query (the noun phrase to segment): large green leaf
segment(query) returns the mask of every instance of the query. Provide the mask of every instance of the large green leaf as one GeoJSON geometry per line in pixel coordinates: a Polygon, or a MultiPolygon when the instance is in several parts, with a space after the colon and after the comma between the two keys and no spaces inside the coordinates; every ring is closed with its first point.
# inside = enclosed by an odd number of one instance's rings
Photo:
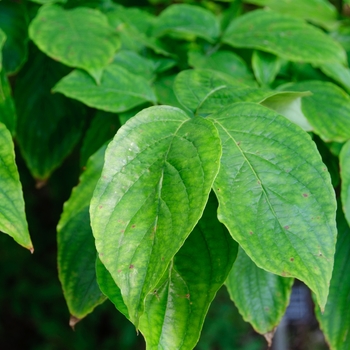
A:
{"type": "Polygon", "coordinates": [[[67,73],[67,67],[53,61],[43,54],[36,52],[30,58],[17,77],[14,95],[18,118],[17,125],[17,139],[23,156],[32,175],[39,180],[46,180],[54,170],[60,165],[79,140],[85,121],[84,109],[81,105],[58,94],[54,95],[50,91],[52,87],[61,77],[67,73]]]}
{"type": "Polygon", "coordinates": [[[276,56],[272,54],[263,51],[255,50],[252,57],[252,65],[255,76],[257,80],[261,86],[269,86],[274,80],[280,69],[281,65],[281,60],[276,56]]]}
{"type": "Polygon", "coordinates": [[[350,231],[348,223],[346,222],[340,208],[337,215],[338,231],[338,235],[336,252],[335,257],[333,273],[330,285],[329,297],[323,314],[317,306],[316,309],[316,315],[326,339],[332,350],[346,350],[350,348],[350,315],[349,310],[350,288],[350,274],[348,273],[350,268],[350,231]]]}
{"type": "Polygon", "coordinates": [[[340,166],[340,171],[342,183],[341,190],[341,199],[344,213],[347,220],[350,226],[350,140],[342,148],[339,156],[340,166]]]}
{"type": "Polygon", "coordinates": [[[219,22],[213,13],[201,7],[187,4],[173,4],[175,5],[168,6],[158,17],[153,29],[153,35],[158,36],[171,35],[171,36],[188,39],[192,39],[198,37],[205,39],[210,42],[214,42],[219,37],[220,31],[219,22]]]}
{"type": "Polygon", "coordinates": [[[329,175],[314,144],[307,133],[284,118],[264,107],[251,103],[237,103],[210,117],[218,129],[223,147],[220,169],[214,184],[214,188],[220,203],[218,214],[219,220],[227,226],[230,232],[257,266],[278,275],[297,278],[305,282],[316,294],[318,302],[323,309],[327,299],[329,283],[332,271],[336,237],[335,216],[336,205],[334,192],[329,175]]]}
{"type": "Polygon", "coordinates": [[[145,297],[156,285],[168,267],[170,261],[181,246],[201,216],[213,182],[218,171],[221,148],[217,133],[211,122],[202,118],[189,119],[185,113],[177,108],[165,106],[147,108],[130,120],[121,128],[107,149],[104,169],[93,196],[90,210],[93,231],[99,256],[117,284],[120,288],[132,322],[137,326],[139,319],[143,312],[145,297]]]}
{"type": "Polygon", "coordinates": [[[70,98],[78,100],[89,106],[109,112],[123,112],[143,103],[149,101],[155,102],[156,98],[148,81],[144,78],[133,74],[117,64],[113,63],[106,68],[103,73],[99,86],[95,82],[88,74],[81,70],[75,70],[69,74],[57,83],[52,90],[54,92],[59,92],[70,98]]]}
{"type": "Polygon", "coordinates": [[[27,47],[28,43],[28,26],[29,20],[25,4],[11,1],[0,1],[0,28],[5,32],[7,39],[4,46],[3,53],[3,64],[7,73],[14,73],[18,71],[27,59],[28,51],[27,47]]]}
{"type": "Polygon", "coordinates": [[[238,251],[238,256],[226,281],[226,285],[229,293],[243,317],[245,321],[251,323],[255,330],[265,336],[266,339],[270,344],[275,330],[282,318],[288,305],[291,292],[291,288],[294,280],[290,278],[281,277],[259,268],[247,255],[241,248],[238,251]]]}
{"type": "Polygon", "coordinates": [[[339,44],[319,29],[308,24],[301,20],[285,15],[276,13],[272,11],[261,10],[257,10],[248,13],[232,21],[223,36],[222,41],[234,47],[249,48],[257,49],[268,52],[292,61],[303,61],[313,63],[324,63],[329,62],[346,63],[346,56],[345,52],[339,44]]]}
{"type": "Polygon", "coordinates": [[[115,31],[109,24],[106,16],[100,12],[96,10],[84,7],[80,7],[70,10],[66,10],[57,5],[44,5],[39,10],[38,14],[31,23],[29,27],[29,36],[42,51],[52,58],[65,64],[71,67],[81,68],[93,75],[100,69],[108,65],[112,61],[113,56],[119,45],[119,40],[115,31]]]}
{"type": "Polygon", "coordinates": [[[266,6],[274,11],[310,21],[316,24],[322,25],[326,27],[333,24],[337,19],[337,10],[331,3],[326,0],[293,0],[293,4],[288,0],[244,0],[244,2],[254,4],[260,6],[266,6]]]}
{"type": "Polygon", "coordinates": [[[210,69],[219,71],[232,76],[232,77],[236,78],[238,82],[244,83],[250,85],[256,84],[252,73],[249,69],[247,65],[241,57],[234,53],[229,51],[218,51],[210,55],[203,55],[195,51],[191,51],[188,53],[189,59],[189,63],[193,68],[202,69],[210,69]]]}
{"type": "Polygon", "coordinates": [[[349,116],[350,112],[350,96],[340,88],[334,84],[329,82],[313,81],[306,81],[302,82],[294,83],[284,85],[281,89],[285,90],[306,91],[311,91],[313,95],[302,98],[302,110],[304,114],[313,128],[315,133],[328,143],[329,141],[344,142],[350,138],[350,120],[349,116]]]}
{"type": "Polygon", "coordinates": [[[5,69],[0,72],[0,122],[6,125],[7,129],[13,134],[15,133],[16,123],[17,118],[13,100],[11,94],[11,88],[8,80],[5,73],[5,69]]]}
{"type": "MultiPolygon", "coordinates": [[[[176,255],[159,283],[146,299],[145,312],[140,319],[139,329],[145,337],[148,349],[177,349],[181,348],[192,349],[198,340],[205,316],[209,306],[217,291],[227,277],[237,253],[237,245],[232,239],[223,225],[219,223],[216,216],[217,202],[214,196],[211,196],[202,217],[195,228],[176,255]]],[[[101,288],[121,312],[128,316],[120,291],[107,270],[98,263],[97,267],[99,282],[101,288]]]]}
{"type": "Polygon", "coordinates": [[[105,300],[104,296],[101,292],[97,284],[95,267],[96,255],[96,250],[90,224],[89,207],[90,201],[96,184],[101,174],[106,146],[104,146],[90,158],[85,170],[80,178],[79,185],[73,190],[69,200],[65,203],[63,212],[57,227],[58,257],[58,264],[59,278],[62,285],[63,291],[71,316],[70,324],[73,326],[76,322],[92,312],[94,308],[105,300]]]}
{"type": "Polygon", "coordinates": [[[1,122],[0,125],[0,231],[1,231],[9,235],[18,243],[32,252],[34,251],[32,243],[29,234],[24,208],[24,202],[21,184],[15,160],[14,146],[10,132],[7,129],[1,122]]]}

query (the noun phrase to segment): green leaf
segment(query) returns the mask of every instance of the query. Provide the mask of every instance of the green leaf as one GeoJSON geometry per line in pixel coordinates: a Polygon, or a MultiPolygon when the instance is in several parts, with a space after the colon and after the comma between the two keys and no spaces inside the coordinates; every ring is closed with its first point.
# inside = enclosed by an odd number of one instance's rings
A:
{"type": "Polygon", "coordinates": [[[19,244],[33,252],[34,250],[29,234],[24,207],[24,202],[21,184],[15,160],[14,146],[10,132],[7,129],[1,122],[0,125],[0,230],[9,235],[19,244]]]}
{"type": "Polygon", "coordinates": [[[91,312],[98,305],[102,303],[105,299],[98,286],[96,278],[95,264],[96,258],[96,250],[90,224],[89,209],[90,201],[96,184],[101,174],[106,146],[103,146],[90,158],[86,168],[80,178],[79,185],[73,189],[72,193],[68,201],[64,205],[64,209],[57,227],[58,257],[58,263],[59,277],[67,304],[71,315],[71,326],[91,312]]]}
{"type": "Polygon", "coordinates": [[[291,61],[303,61],[318,64],[330,62],[341,63],[346,63],[346,56],[345,52],[339,44],[319,29],[308,24],[301,20],[285,15],[276,13],[272,11],[261,10],[257,10],[248,13],[232,21],[223,36],[222,41],[234,47],[259,49],[276,55],[291,61]]]}
{"type": "Polygon", "coordinates": [[[53,95],[50,91],[52,87],[61,77],[67,73],[67,67],[53,61],[43,54],[36,52],[30,58],[17,77],[14,95],[18,117],[17,126],[17,139],[23,156],[29,169],[34,177],[39,180],[46,180],[50,175],[63,161],[80,139],[86,117],[84,108],[75,102],[57,94],[53,95]]]}
{"type": "Polygon", "coordinates": [[[199,339],[200,334],[207,311],[218,290],[224,282],[236,257],[238,245],[232,239],[223,225],[219,223],[216,216],[217,202],[215,196],[211,196],[202,217],[179,251],[175,256],[168,270],[154,291],[146,298],[145,312],[140,320],[140,330],[144,336],[148,349],[193,349],[199,339]]]}
{"type": "Polygon", "coordinates": [[[329,82],[313,81],[306,81],[302,82],[294,83],[284,85],[281,89],[285,90],[306,91],[311,91],[313,95],[302,98],[302,110],[304,114],[313,128],[315,133],[328,143],[329,141],[344,142],[350,138],[350,121],[349,117],[350,109],[350,97],[340,88],[334,84],[329,82]]]}
{"type": "Polygon", "coordinates": [[[3,50],[3,64],[6,71],[9,75],[15,73],[20,69],[27,59],[28,53],[28,29],[29,18],[28,18],[26,6],[22,3],[6,1],[2,1],[0,4],[0,27],[5,33],[7,38],[3,50]]]}
{"type": "Polygon", "coordinates": [[[170,261],[181,246],[201,216],[208,197],[211,186],[218,171],[221,148],[217,133],[211,122],[202,118],[189,119],[185,113],[177,108],[165,106],[147,108],[130,120],[121,128],[107,149],[104,169],[93,196],[90,209],[93,232],[95,237],[97,250],[100,258],[120,288],[132,322],[137,326],[139,318],[143,312],[145,297],[156,285],[168,267],[170,261]]]}
{"type": "Polygon", "coordinates": [[[340,172],[342,184],[341,189],[341,198],[343,210],[346,218],[350,225],[350,140],[342,147],[339,157],[340,165],[340,172]]]}
{"type": "Polygon", "coordinates": [[[213,186],[219,200],[218,219],[227,226],[232,236],[241,246],[258,267],[282,276],[295,277],[306,283],[316,293],[318,302],[323,309],[327,299],[329,283],[332,271],[336,237],[335,216],[335,197],[329,174],[308,134],[284,118],[264,107],[250,103],[237,103],[210,117],[218,129],[223,147],[220,169],[213,186]]]}
{"type": "Polygon", "coordinates": [[[39,10],[38,14],[31,23],[29,27],[29,36],[41,50],[50,57],[71,67],[80,68],[93,73],[97,70],[107,66],[112,60],[115,52],[119,46],[119,42],[116,32],[110,27],[106,16],[96,10],[84,7],[80,7],[70,10],[66,10],[57,5],[44,5],[39,10]]]}
{"type": "MultiPolygon", "coordinates": [[[[181,348],[193,349],[198,340],[205,316],[212,301],[217,291],[223,284],[237,255],[237,245],[223,225],[218,222],[216,215],[217,201],[215,196],[211,196],[202,217],[179,251],[176,255],[159,283],[146,298],[145,313],[141,316],[139,328],[146,340],[147,348],[152,349],[162,348],[167,349],[177,349],[181,348]]],[[[128,317],[128,313],[119,290],[108,271],[97,263],[97,268],[100,287],[121,312],[128,317]]]]}
{"type": "Polygon", "coordinates": [[[260,6],[265,6],[269,8],[274,11],[291,16],[307,20],[316,24],[323,26],[328,27],[336,22],[337,18],[337,11],[335,7],[329,2],[325,0],[293,0],[293,3],[291,4],[290,0],[244,0],[244,2],[254,4],[260,6]]]}
{"type": "Polygon", "coordinates": [[[86,165],[88,158],[93,154],[106,142],[111,139],[116,133],[120,126],[118,115],[110,113],[101,111],[97,111],[95,116],[90,125],[84,137],[83,142],[81,149],[80,159],[80,163],[82,167],[86,165]]]}
{"type": "Polygon", "coordinates": [[[271,343],[272,337],[277,326],[281,320],[285,312],[288,305],[292,286],[294,279],[281,277],[259,268],[247,255],[241,247],[238,251],[238,256],[226,281],[226,285],[231,298],[235,303],[245,321],[251,323],[254,328],[258,333],[263,334],[268,342],[271,343]]]}
{"type": "Polygon", "coordinates": [[[116,64],[111,64],[105,68],[102,76],[100,85],[96,85],[95,81],[86,73],[80,70],[74,70],[56,84],[52,90],[54,92],[59,92],[70,98],[72,98],[82,102],[88,106],[110,112],[122,112],[148,101],[155,102],[156,99],[148,81],[144,78],[133,74],[116,64]]]}
{"type": "Polygon", "coordinates": [[[0,27],[0,71],[2,71],[2,49],[4,44],[6,40],[6,36],[4,32],[3,32],[0,27]]]}
{"type": "Polygon", "coordinates": [[[350,315],[348,311],[350,292],[350,276],[348,272],[350,268],[350,229],[340,209],[337,216],[338,229],[338,234],[337,245],[334,264],[333,275],[331,281],[329,294],[326,306],[323,314],[317,306],[316,309],[316,316],[319,322],[320,326],[331,349],[338,350],[347,350],[350,346],[350,315]]]}
{"type": "Polygon", "coordinates": [[[269,86],[274,80],[279,71],[281,66],[281,62],[279,58],[272,54],[266,52],[255,50],[252,57],[252,65],[255,76],[257,80],[261,86],[269,86]]]}
{"type": "Polygon", "coordinates": [[[325,74],[343,87],[349,94],[350,92],[350,72],[349,68],[343,66],[343,65],[337,63],[333,63],[331,64],[323,64],[319,66],[320,70],[325,74]]]}
{"type": "Polygon", "coordinates": [[[210,55],[203,55],[195,51],[190,51],[188,55],[189,57],[189,65],[197,69],[207,69],[216,70],[229,75],[237,79],[237,81],[248,85],[253,85],[253,83],[257,84],[256,83],[252,74],[247,65],[241,57],[234,53],[229,51],[218,51],[210,55]]]}
{"type": "Polygon", "coordinates": [[[196,37],[202,38],[210,42],[214,42],[218,39],[220,32],[220,26],[218,21],[214,14],[207,10],[198,6],[186,4],[176,4],[167,7],[158,17],[153,29],[153,35],[158,37],[168,35],[172,36],[176,38],[192,39],[196,37]]]}
{"type": "Polygon", "coordinates": [[[174,92],[173,88],[176,77],[176,75],[172,75],[168,76],[164,76],[154,82],[154,87],[158,102],[161,104],[174,106],[175,107],[181,108],[183,107],[179,102],[174,92]]]}
{"type": "Polygon", "coordinates": [[[13,135],[15,132],[17,118],[13,100],[11,94],[11,88],[8,80],[5,73],[5,69],[0,72],[0,122],[4,124],[13,135]]]}

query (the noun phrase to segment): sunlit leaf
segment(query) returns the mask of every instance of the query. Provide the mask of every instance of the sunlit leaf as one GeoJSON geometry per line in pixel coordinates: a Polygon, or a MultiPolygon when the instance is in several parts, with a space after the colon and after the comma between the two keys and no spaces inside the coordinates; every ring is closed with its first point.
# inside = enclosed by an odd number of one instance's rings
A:
{"type": "Polygon", "coordinates": [[[343,210],[346,218],[350,226],[350,140],[342,147],[339,157],[340,165],[340,171],[342,183],[341,190],[341,197],[343,210]]]}

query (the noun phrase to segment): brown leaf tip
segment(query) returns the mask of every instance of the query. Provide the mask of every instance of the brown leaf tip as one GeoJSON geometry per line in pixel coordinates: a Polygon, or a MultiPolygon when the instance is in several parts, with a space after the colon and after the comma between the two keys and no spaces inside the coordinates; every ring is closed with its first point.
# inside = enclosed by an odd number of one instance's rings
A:
{"type": "Polygon", "coordinates": [[[34,252],[34,248],[32,247],[30,247],[29,250],[32,255],[34,252]]]}
{"type": "Polygon", "coordinates": [[[69,322],[69,325],[74,331],[75,327],[75,326],[81,319],[78,318],[72,315],[71,314],[69,322]]]}
{"type": "Polygon", "coordinates": [[[272,341],[276,330],[276,326],[273,330],[262,335],[265,337],[265,338],[268,344],[269,349],[270,348],[272,344],[272,341]]]}

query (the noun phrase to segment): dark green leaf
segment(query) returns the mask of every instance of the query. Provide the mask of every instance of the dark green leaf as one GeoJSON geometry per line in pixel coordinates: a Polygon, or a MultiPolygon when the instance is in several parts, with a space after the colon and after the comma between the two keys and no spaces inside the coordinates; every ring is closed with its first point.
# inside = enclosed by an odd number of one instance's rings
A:
{"type": "Polygon", "coordinates": [[[350,112],[350,96],[340,88],[334,84],[329,82],[313,81],[305,81],[303,82],[293,83],[285,85],[280,88],[284,90],[307,91],[311,91],[313,95],[302,98],[302,110],[304,114],[313,128],[315,133],[328,143],[329,141],[344,142],[350,138],[350,120],[349,116],[350,112]]]}
{"type": "Polygon", "coordinates": [[[15,133],[16,123],[17,118],[15,109],[13,101],[11,94],[11,88],[8,80],[5,73],[5,69],[0,72],[0,122],[4,124],[13,135],[15,133]]]}
{"type": "Polygon", "coordinates": [[[348,272],[350,268],[350,229],[340,209],[337,216],[338,229],[338,238],[332,279],[330,285],[329,297],[323,314],[317,306],[316,309],[316,315],[326,339],[332,350],[346,350],[350,348],[350,314],[348,311],[350,295],[350,275],[348,272]]]}
{"type": "Polygon", "coordinates": [[[176,108],[165,106],[147,108],[130,120],[121,128],[107,149],[104,169],[91,203],[91,214],[92,226],[100,258],[120,288],[132,322],[137,326],[144,309],[144,300],[147,295],[156,285],[166,270],[172,258],[179,249],[201,216],[213,182],[218,170],[221,148],[217,133],[211,122],[202,118],[189,119],[184,112],[176,108]]]}
{"type": "Polygon", "coordinates": [[[160,104],[169,105],[180,108],[184,108],[183,107],[179,102],[174,92],[173,88],[176,77],[176,75],[171,75],[169,76],[165,76],[157,80],[154,84],[155,91],[157,98],[157,99],[160,104]]]}
{"type": "Polygon", "coordinates": [[[69,200],[65,203],[63,212],[57,227],[58,259],[59,278],[61,282],[64,294],[71,316],[71,322],[76,322],[92,312],[94,308],[106,299],[99,289],[96,279],[95,263],[96,257],[96,250],[90,224],[89,209],[90,200],[94,189],[101,173],[104,161],[104,155],[106,147],[104,146],[90,158],[85,171],[80,178],[79,185],[73,190],[69,200]]]}
{"type": "Polygon", "coordinates": [[[257,80],[261,86],[269,86],[274,80],[280,69],[281,65],[280,59],[276,56],[272,54],[266,52],[255,50],[252,57],[252,65],[255,76],[257,80]]]}
{"type": "Polygon", "coordinates": [[[104,71],[99,86],[86,72],[79,70],[75,70],[58,82],[52,90],[54,92],[59,92],[70,98],[78,100],[89,106],[109,112],[122,112],[130,109],[147,101],[155,102],[156,98],[148,81],[141,76],[135,75],[114,63],[107,67],[104,71]]]}
{"type": "Polygon", "coordinates": [[[29,36],[42,51],[52,58],[65,64],[71,67],[81,68],[93,74],[97,70],[107,66],[112,61],[113,56],[119,45],[119,41],[115,30],[110,27],[106,16],[97,10],[81,7],[69,10],[65,10],[57,5],[44,5],[39,10],[37,15],[30,25],[29,30],[29,36]]]}
{"type": "Polygon", "coordinates": [[[3,66],[2,59],[2,49],[4,44],[6,40],[6,36],[4,32],[3,32],[0,27],[0,71],[2,71],[2,64],[3,66]]]}
{"type": "Polygon", "coordinates": [[[257,266],[278,275],[297,278],[303,281],[316,293],[318,302],[323,309],[327,299],[329,283],[332,271],[336,237],[335,216],[335,197],[329,174],[308,134],[284,118],[264,107],[250,103],[237,103],[210,117],[214,122],[219,132],[223,147],[220,170],[214,184],[214,188],[220,203],[218,214],[219,220],[227,226],[230,232],[257,266]]]}
{"type": "Polygon", "coordinates": [[[303,61],[317,64],[329,62],[346,63],[346,54],[339,44],[319,29],[308,24],[301,20],[285,15],[276,13],[272,11],[261,10],[257,10],[248,13],[232,21],[222,38],[223,42],[235,47],[259,49],[276,55],[291,61],[303,61]]]}
{"type": "Polygon", "coordinates": [[[0,230],[9,235],[18,243],[32,252],[34,251],[32,243],[29,234],[24,207],[24,202],[21,184],[15,160],[14,146],[10,132],[7,129],[4,124],[0,123],[0,230]]]}
{"type": "Polygon", "coordinates": [[[7,73],[16,73],[22,66],[27,59],[28,51],[27,47],[28,41],[28,36],[27,29],[29,21],[27,13],[26,6],[22,3],[6,1],[2,1],[0,4],[0,27],[5,33],[7,38],[3,50],[3,64],[7,73]]]}
{"type": "Polygon", "coordinates": [[[343,209],[346,219],[350,225],[350,140],[342,148],[339,156],[340,166],[340,171],[342,183],[341,190],[341,197],[343,209]]]}
{"type": "Polygon", "coordinates": [[[153,35],[158,37],[166,35],[170,35],[179,38],[183,38],[191,40],[196,37],[202,38],[210,42],[214,42],[219,37],[220,31],[219,22],[213,13],[201,7],[187,4],[176,4],[168,7],[159,15],[153,29],[153,35]]]}
{"type": "Polygon", "coordinates": [[[275,329],[281,320],[288,305],[293,282],[292,278],[281,277],[261,269],[248,257],[241,247],[238,252],[238,256],[228,277],[226,283],[231,298],[235,303],[243,317],[245,321],[250,322],[256,331],[266,336],[267,342],[271,341],[275,329]]]}

